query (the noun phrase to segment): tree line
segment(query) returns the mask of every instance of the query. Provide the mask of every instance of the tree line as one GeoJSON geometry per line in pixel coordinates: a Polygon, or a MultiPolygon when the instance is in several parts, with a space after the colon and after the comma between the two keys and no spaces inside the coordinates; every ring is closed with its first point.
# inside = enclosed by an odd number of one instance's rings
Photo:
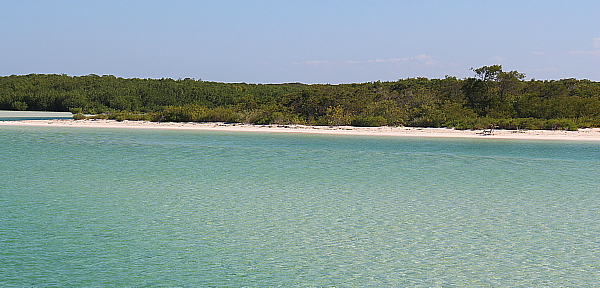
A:
{"type": "Polygon", "coordinates": [[[233,122],[263,124],[297,124],[322,125],[447,127],[461,129],[481,129],[493,124],[505,129],[560,129],[573,130],[584,127],[600,127],[600,83],[588,80],[569,79],[553,80],[524,80],[525,75],[517,71],[503,71],[500,64],[473,69],[474,77],[459,79],[447,75],[444,79],[412,78],[387,81],[332,85],[291,83],[274,84],[223,83],[189,79],[129,79],[106,75],[73,76],[52,74],[13,75],[0,77],[0,110],[72,111],[76,119],[91,118],[103,118],[123,120],[206,122],[233,122]]]}

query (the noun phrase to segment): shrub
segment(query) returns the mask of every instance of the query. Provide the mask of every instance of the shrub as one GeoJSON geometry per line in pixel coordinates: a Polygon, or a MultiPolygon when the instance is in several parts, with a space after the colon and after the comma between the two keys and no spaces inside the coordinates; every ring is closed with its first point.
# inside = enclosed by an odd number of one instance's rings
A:
{"type": "Polygon", "coordinates": [[[600,127],[600,118],[586,117],[581,117],[573,120],[577,127],[582,128],[595,128],[600,127]]]}
{"type": "Polygon", "coordinates": [[[383,126],[387,125],[387,121],[384,117],[380,116],[357,116],[352,119],[351,124],[352,126],[361,127],[376,127],[383,126]]]}
{"type": "Polygon", "coordinates": [[[88,118],[84,115],[80,113],[76,113],[78,114],[74,114],[73,117],[74,120],[83,120],[88,118]]]}
{"type": "Polygon", "coordinates": [[[20,101],[15,101],[11,104],[11,108],[15,110],[22,111],[23,111],[27,110],[28,106],[28,104],[24,102],[20,101]]]}
{"type": "Polygon", "coordinates": [[[577,125],[574,124],[571,120],[567,119],[549,119],[551,120],[547,120],[544,128],[547,129],[556,130],[560,130],[577,131],[578,129],[577,125]]]}
{"type": "Polygon", "coordinates": [[[536,130],[543,129],[545,121],[541,119],[529,118],[519,118],[518,121],[518,129],[523,129],[536,130]]]}
{"type": "Polygon", "coordinates": [[[109,116],[106,114],[96,114],[98,115],[93,115],[86,118],[90,119],[109,119],[109,116]]]}

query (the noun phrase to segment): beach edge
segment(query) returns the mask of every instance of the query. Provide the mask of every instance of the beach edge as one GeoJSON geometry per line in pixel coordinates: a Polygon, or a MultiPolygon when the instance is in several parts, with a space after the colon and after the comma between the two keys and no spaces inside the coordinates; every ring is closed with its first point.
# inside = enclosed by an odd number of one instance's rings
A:
{"type": "Polygon", "coordinates": [[[36,120],[0,121],[0,126],[31,126],[54,127],[109,128],[144,129],[159,129],[184,130],[244,132],[291,133],[325,134],[336,135],[379,136],[412,137],[464,138],[493,139],[551,140],[600,141],[600,128],[588,128],[575,131],[551,130],[495,130],[491,133],[486,133],[482,130],[458,130],[446,128],[391,127],[387,126],[377,127],[331,126],[283,125],[274,124],[270,125],[263,125],[211,122],[207,123],[185,122],[160,122],[103,120],[99,119],[91,120],[55,119],[53,120],[36,120]]]}

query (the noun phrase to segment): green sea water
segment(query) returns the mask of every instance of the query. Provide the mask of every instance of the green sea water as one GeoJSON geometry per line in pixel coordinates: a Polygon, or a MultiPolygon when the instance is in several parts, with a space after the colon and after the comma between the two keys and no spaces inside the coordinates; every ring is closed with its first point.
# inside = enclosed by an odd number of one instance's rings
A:
{"type": "Polygon", "coordinates": [[[600,142],[582,142],[414,138],[116,129],[0,126],[0,286],[167,286],[262,287],[269,286],[404,287],[469,286],[568,286],[587,287],[600,286],[600,142]]]}
{"type": "Polygon", "coordinates": [[[69,112],[62,112],[40,111],[14,111],[0,110],[0,121],[11,121],[34,120],[40,120],[63,119],[73,119],[73,114],[69,112]]]}

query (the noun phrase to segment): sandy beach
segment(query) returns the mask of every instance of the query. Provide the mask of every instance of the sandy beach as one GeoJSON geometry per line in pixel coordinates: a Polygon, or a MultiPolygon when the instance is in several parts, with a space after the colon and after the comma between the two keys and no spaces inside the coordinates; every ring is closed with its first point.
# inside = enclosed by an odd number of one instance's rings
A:
{"type": "Polygon", "coordinates": [[[0,126],[29,126],[62,127],[111,128],[144,129],[202,130],[209,131],[254,132],[293,133],[308,133],[317,134],[379,136],[414,137],[441,137],[464,138],[499,139],[548,140],[600,141],[600,128],[581,129],[577,131],[524,130],[494,130],[492,134],[484,134],[482,130],[458,130],[443,128],[388,127],[359,127],[341,126],[337,127],[325,126],[283,125],[261,125],[222,123],[189,123],[132,121],[98,120],[82,120],[63,119],[59,120],[34,120],[12,121],[0,121],[0,126]]]}

